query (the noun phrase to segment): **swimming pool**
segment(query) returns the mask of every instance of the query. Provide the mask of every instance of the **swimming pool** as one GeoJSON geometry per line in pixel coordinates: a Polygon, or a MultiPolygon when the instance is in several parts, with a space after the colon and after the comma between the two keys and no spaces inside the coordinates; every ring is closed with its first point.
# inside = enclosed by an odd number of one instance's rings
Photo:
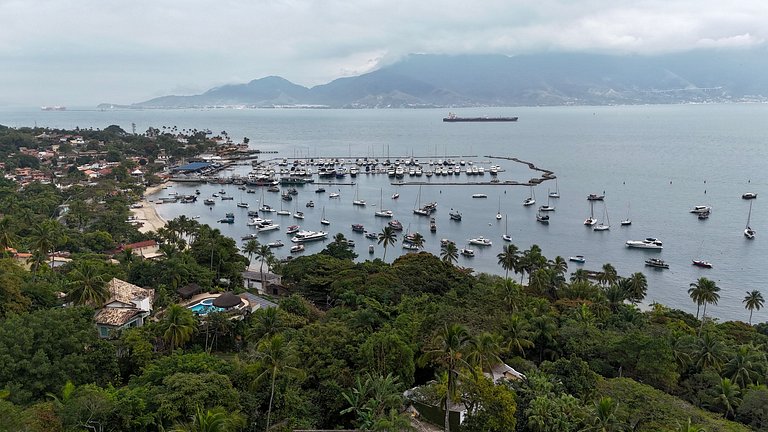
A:
{"type": "Polygon", "coordinates": [[[207,315],[207,313],[224,311],[224,309],[219,307],[213,306],[214,297],[210,297],[202,300],[188,307],[194,313],[198,315],[207,315]]]}

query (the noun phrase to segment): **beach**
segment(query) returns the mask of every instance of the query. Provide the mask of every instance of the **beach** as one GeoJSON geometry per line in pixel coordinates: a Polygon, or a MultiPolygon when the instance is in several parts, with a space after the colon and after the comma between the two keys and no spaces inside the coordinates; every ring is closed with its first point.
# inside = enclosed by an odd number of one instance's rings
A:
{"type": "Polygon", "coordinates": [[[142,206],[139,208],[131,208],[131,211],[136,220],[143,222],[143,224],[139,229],[140,232],[145,233],[151,231],[156,231],[166,225],[166,221],[158,215],[155,202],[150,201],[149,197],[155,194],[159,191],[163,189],[163,185],[156,185],[146,189],[143,199],[138,203],[142,206]]]}

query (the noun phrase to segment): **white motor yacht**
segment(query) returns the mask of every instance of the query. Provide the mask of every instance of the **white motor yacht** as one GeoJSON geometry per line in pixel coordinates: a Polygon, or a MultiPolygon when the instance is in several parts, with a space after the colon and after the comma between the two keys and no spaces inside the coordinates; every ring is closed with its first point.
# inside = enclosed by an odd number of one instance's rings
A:
{"type": "Polygon", "coordinates": [[[488,239],[481,236],[480,237],[474,238],[469,240],[469,243],[472,244],[482,246],[491,246],[493,242],[489,239],[488,239]]]}
{"type": "Polygon", "coordinates": [[[328,235],[326,231],[300,231],[290,240],[295,243],[303,243],[322,240],[326,239],[328,235]]]}
{"type": "Polygon", "coordinates": [[[643,240],[630,240],[626,241],[626,246],[631,248],[652,249],[660,250],[663,249],[662,242],[655,238],[647,238],[643,240]]]}
{"type": "Polygon", "coordinates": [[[710,206],[700,205],[696,205],[691,211],[690,209],[690,213],[698,214],[707,213],[711,211],[711,207],[710,206]]]}
{"type": "Polygon", "coordinates": [[[258,232],[262,232],[274,230],[279,230],[280,226],[279,224],[266,224],[258,226],[258,232]]]}
{"type": "Polygon", "coordinates": [[[393,213],[394,214],[392,210],[377,210],[379,211],[375,211],[375,216],[378,217],[382,217],[389,218],[393,217],[393,213]]]}

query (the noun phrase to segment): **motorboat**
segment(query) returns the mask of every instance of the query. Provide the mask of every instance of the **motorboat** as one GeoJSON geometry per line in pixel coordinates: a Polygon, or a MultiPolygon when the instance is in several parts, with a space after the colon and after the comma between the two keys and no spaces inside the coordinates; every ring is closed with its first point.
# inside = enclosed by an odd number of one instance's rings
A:
{"type": "Polygon", "coordinates": [[[533,197],[529,197],[525,199],[523,203],[523,206],[531,206],[535,204],[536,202],[534,198],[533,197]]]}
{"type": "Polygon", "coordinates": [[[215,205],[215,200],[211,199],[212,198],[208,198],[204,200],[204,204],[207,205],[215,205]]]}
{"type": "Polygon", "coordinates": [[[606,195],[590,194],[589,194],[587,198],[587,200],[592,201],[600,201],[604,200],[605,196],[606,195]]]}
{"type": "Polygon", "coordinates": [[[692,260],[692,264],[695,266],[701,267],[704,268],[712,268],[713,266],[710,262],[703,260],[692,260]]]}
{"type": "Polygon", "coordinates": [[[665,263],[663,260],[655,258],[651,258],[645,261],[645,265],[651,267],[663,269],[669,269],[669,264],[665,263]]]}
{"type": "Polygon", "coordinates": [[[467,257],[474,257],[475,255],[475,254],[474,250],[467,248],[463,248],[460,252],[461,255],[467,257]]]}
{"type": "Polygon", "coordinates": [[[538,210],[542,212],[548,212],[555,211],[555,207],[548,205],[543,205],[545,206],[540,206],[538,210]]]}
{"type": "Polygon", "coordinates": [[[352,230],[355,232],[364,232],[365,230],[363,225],[361,224],[352,224],[352,230]]]}
{"type": "Polygon", "coordinates": [[[309,208],[314,208],[315,205],[313,201],[310,201],[306,203],[306,207],[309,208]]]}
{"type": "Polygon", "coordinates": [[[711,208],[710,206],[702,205],[696,205],[691,211],[690,209],[690,213],[698,214],[707,213],[711,212],[711,208]]]}
{"type": "Polygon", "coordinates": [[[403,230],[403,226],[402,223],[397,220],[393,220],[389,222],[388,221],[388,226],[394,230],[397,231],[401,231],[403,230]]]}
{"type": "Polygon", "coordinates": [[[248,208],[249,206],[249,204],[245,202],[240,202],[235,205],[239,208],[248,208]]]}
{"type": "Polygon", "coordinates": [[[324,193],[325,191],[325,189],[321,187],[321,188],[316,189],[315,192],[316,193],[324,193]]]}
{"type": "Polygon", "coordinates": [[[437,228],[435,219],[434,217],[430,219],[430,232],[434,232],[433,233],[437,231],[437,228]]]}
{"type": "Polygon", "coordinates": [[[662,243],[659,239],[649,237],[643,240],[629,240],[625,242],[626,246],[631,248],[652,249],[660,250],[663,249],[662,243]]]}
{"type": "Polygon", "coordinates": [[[746,199],[747,200],[752,199],[756,199],[757,197],[757,193],[748,192],[750,193],[745,193],[742,195],[742,199],[746,199]]]}
{"type": "Polygon", "coordinates": [[[470,239],[468,243],[481,246],[491,246],[493,242],[489,239],[488,239],[481,236],[479,237],[470,239]]]}
{"type": "Polygon", "coordinates": [[[258,232],[262,232],[274,230],[279,230],[280,226],[279,224],[263,224],[265,225],[260,225],[258,228],[258,232]]]}
{"type": "Polygon", "coordinates": [[[282,200],[287,201],[291,201],[293,199],[291,195],[287,193],[282,193],[281,196],[282,200]]]}
{"type": "Polygon", "coordinates": [[[303,219],[305,218],[304,213],[300,211],[296,211],[293,215],[294,218],[299,219],[303,219]]]}
{"type": "Polygon", "coordinates": [[[253,240],[258,238],[258,235],[255,233],[251,233],[241,237],[241,240],[247,241],[248,240],[253,240]]]}
{"type": "Polygon", "coordinates": [[[248,221],[246,225],[249,226],[257,226],[257,227],[271,224],[273,220],[259,218],[257,217],[258,218],[253,218],[248,221]]]}
{"type": "Polygon", "coordinates": [[[585,263],[586,261],[585,257],[581,255],[577,255],[575,256],[571,256],[569,257],[569,261],[574,262],[581,264],[585,263]]]}
{"type": "Polygon", "coordinates": [[[628,226],[632,224],[632,223],[631,219],[625,219],[620,222],[621,227],[622,226],[628,226]]]}
{"type": "Polygon", "coordinates": [[[286,234],[292,234],[296,233],[300,231],[300,226],[298,225],[290,225],[286,230],[286,234]]]}
{"type": "Polygon", "coordinates": [[[247,212],[247,216],[252,217],[258,217],[259,215],[258,211],[254,210],[250,210],[247,212]]]}
{"type": "Polygon", "coordinates": [[[400,196],[400,194],[398,193],[394,193],[391,198],[392,199],[398,199],[400,196]]]}
{"type": "Polygon", "coordinates": [[[304,251],[305,249],[304,245],[303,244],[299,244],[291,247],[290,250],[291,253],[299,253],[304,251]]]}
{"type": "Polygon", "coordinates": [[[704,220],[708,219],[711,213],[709,211],[705,211],[697,214],[697,218],[700,220],[704,220]]]}
{"type": "Polygon", "coordinates": [[[536,218],[537,221],[544,224],[549,224],[550,218],[550,216],[546,214],[537,213],[536,218]]]}
{"type": "Polygon", "coordinates": [[[278,192],[280,191],[279,187],[273,185],[273,186],[268,187],[267,190],[269,192],[278,192]]]}
{"type": "Polygon", "coordinates": [[[234,197],[230,196],[222,196],[221,199],[222,201],[227,200],[234,200],[234,197]]]}
{"type": "Polygon", "coordinates": [[[329,234],[324,231],[299,231],[291,240],[292,242],[297,243],[303,243],[315,241],[325,240],[329,234]]]}
{"type": "Polygon", "coordinates": [[[502,237],[503,241],[510,242],[512,241],[512,239],[511,235],[507,234],[503,234],[502,237]]]}
{"type": "Polygon", "coordinates": [[[446,246],[449,244],[456,244],[452,240],[443,238],[443,239],[440,240],[441,246],[446,246]]]}
{"type": "Polygon", "coordinates": [[[488,197],[487,194],[479,193],[472,195],[472,198],[486,198],[488,197]]]}
{"type": "Polygon", "coordinates": [[[365,234],[365,238],[373,240],[376,240],[378,237],[376,233],[374,232],[366,232],[365,234]]]}
{"type": "Polygon", "coordinates": [[[266,204],[263,204],[259,209],[259,211],[268,213],[273,212],[275,212],[275,209],[266,204]]]}
{"type": "Polygon", "coordinates": [[[402,246],[403,249],[410,250],[419,250],[419,247],[417,246],[413,243],[407,241],[403,241],[402,246]]]}
{"type": "Polygon", "coordinates": [[[270,248],[277,248],[285,246],[281,240],[275,240],[277,241],[267,243],[267,246],[270,248]]]}
{"type": "Polygon", "coordinates": [[[393,213],[394,214],[392,210],[377,210],[379,211],[375,211],[375,216],[378,217],[382,217],[389,218],[393,217],[393,213]]]}
{"type": "Polygon", "coordinates": [[[449,213],[450,218],[451,220],[460,221],[462,220],[462,216],[460,212],[456,210],[451,210],[449,213]]]}
{"type": "Polygon", "coordinates": [[[333,192],[329,194],[329,198],[337,198],[341,195],[340,194],[336,192],[333,192]]]}

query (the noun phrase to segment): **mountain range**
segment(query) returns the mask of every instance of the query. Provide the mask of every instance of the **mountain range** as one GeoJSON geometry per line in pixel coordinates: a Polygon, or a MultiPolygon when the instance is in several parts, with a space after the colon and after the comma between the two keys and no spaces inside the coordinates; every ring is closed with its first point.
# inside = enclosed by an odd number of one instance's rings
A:
{"type": "Polygon", "coordinates": [[[398,62],[358,76],[341,78],[311,88],[295,84],[279,76],[270,76],[242,84],[233,84],[216,87],[198,95],[160,97],[127,106],[134,108],[179,108],[221,106],[271,107],[306,106],[340,108],[370,108],[508,106],[591,105],[668,103],[693,103],[768,100],[768,57],[766,49],[746,50],[705,50],[653,56],[549,53],[513,56],[491,55],[410,55],[398,62]]]}

